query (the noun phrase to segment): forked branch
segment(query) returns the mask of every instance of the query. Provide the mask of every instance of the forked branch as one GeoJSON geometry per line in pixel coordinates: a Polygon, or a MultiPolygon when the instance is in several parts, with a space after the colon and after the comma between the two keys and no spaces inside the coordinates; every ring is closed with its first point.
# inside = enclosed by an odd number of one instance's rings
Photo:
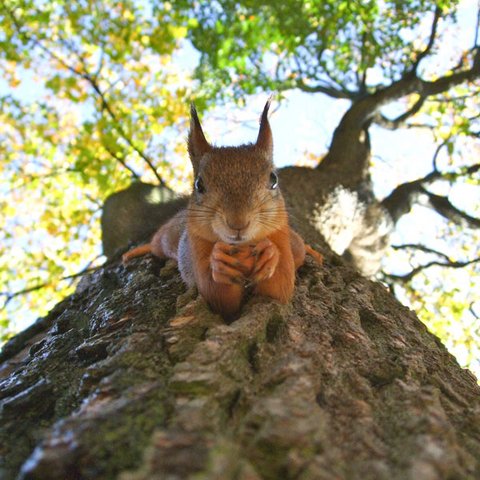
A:
{"type": "Polygon", "coordinates": [[[381,202],[382,206],[388,211],[393,221],[397,222],[400,217],[408,213],[411,209],[414,203],[417,203],[420,196],[423,195],[428,199],[429,206],[435,210],[441,215],[459,225],[466,226],[473,228],[480,228],[480,219],[470,216],[457,208],[445,197],[438,196],[426,190],[425,186],[437,180],[453,180],[458,178],[467,177],[472,175],[480,170],[480,163],[475,164],[452,172],[443,172],[437,169],[436,162],[439,151],[446,143],[442,143],[436,150],[433,161],[434,166],[434,170],[422,178],[399,185],[381,202]]]}

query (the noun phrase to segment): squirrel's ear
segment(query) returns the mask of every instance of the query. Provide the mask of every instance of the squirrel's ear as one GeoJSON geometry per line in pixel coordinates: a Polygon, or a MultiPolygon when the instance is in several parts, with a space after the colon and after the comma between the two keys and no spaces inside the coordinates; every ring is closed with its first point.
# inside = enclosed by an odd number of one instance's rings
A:
{"type": "Polygon", "coordinates": [[[211,150],[211,146],[206,139],[203,132],[198,116],[195,106],[192,102],[191,107],[190,128],[188,138],[188,151],[195,171],[197,170],[199,158],[205,153],[211,150]]]}
{"type": "Polygon", "coordinates": [[[268,113],[271,103],[271,96],[266,103],[260,120],[260,127],[257,140],[256,142],[256,146],[264,151],[267,155],[271,157],[273,153],[273,138],[271,130],[268,119],[268,113]]]}

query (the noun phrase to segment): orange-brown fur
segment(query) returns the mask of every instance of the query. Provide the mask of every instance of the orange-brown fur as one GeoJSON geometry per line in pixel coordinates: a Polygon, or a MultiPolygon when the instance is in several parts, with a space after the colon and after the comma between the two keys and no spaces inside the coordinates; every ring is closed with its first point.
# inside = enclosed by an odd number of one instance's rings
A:
{"type": "Polygon", "coordinates": [[[311,253],[321,264],[321,255],[305,244],[302,238],[290,228],[283,198],[276,184],[277,179],[272,162],[273,144],[268,118],[268,102],[262,115],[259,134],[255,144],[236,147],[212,147],[206,140],[196,113],[193,106],[188,146],[195,177],[195,186],[187,209],[180,212],[158,230],[149,244],[138,247],[124,255],[124,261],[148,253],[177,260],[182,277],[188,285],[196,285],[201,294],[213,309],[227,319],[233,318],[240,310],[245,293],[245,286],[252,285],[255,294],[269,297],[286,304],[293,295],[296,269],[303,264],[306,252],[311,253]]]}

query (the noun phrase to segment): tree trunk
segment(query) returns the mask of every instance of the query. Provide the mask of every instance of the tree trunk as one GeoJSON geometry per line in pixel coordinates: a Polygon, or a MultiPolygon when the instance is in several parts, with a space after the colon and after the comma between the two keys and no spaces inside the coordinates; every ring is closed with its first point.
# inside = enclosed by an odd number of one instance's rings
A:
{"type": "MultiPolygon", "coordinates": [[[[328,250],[323,268],[309,261],[299,270],[294,298],[289,306],[254,297],[246,304],[239,319],[227,326],[193,291],[186,292],[175,266],[146,256],[124,267],[114,262],[82,280],[76,293],[56,306],[50,314],[10,341],[2,351],[1,479],[94,479],[147,480],[156,479],[354,479],[397,480],[480,479],[480,391],[472,374],[464,370],[410,310],[400,305],[383,286],[365,279],[328,250]]],[[[303,232],[312,239],[315,233],[303,232]]]]}

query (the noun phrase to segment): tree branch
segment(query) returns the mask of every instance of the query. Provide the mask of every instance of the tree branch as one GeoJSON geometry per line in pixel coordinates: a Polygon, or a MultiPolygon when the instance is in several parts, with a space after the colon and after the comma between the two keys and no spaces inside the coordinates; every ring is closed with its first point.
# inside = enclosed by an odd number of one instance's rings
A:
{"type": "Polygon", "coordinates": [[[436,195],[424,189],[424,193],[428,196],[429,204],[435,211],[448,220],[449,220],[462,227],[475,228],[480,228],[480,219],[471,216],[455,207],[449,200],[447,197],[436,195]]]}
{"type": "Polygon", "coordinates": [[[363,128],[365,124],[373,119],[382,106],[406,96],[414,93],[418,93],[422,99],[448,91],[451,87],[480,78],[480,48],[476,47],[473,51],[473,56],[471,68],[446,75],[434,81],[427,81],[420,78],[413,71],[408,73],[399,80],[371,95],[369,95],[357,101],[352,106],[343,117],[340,125],[341,129],[350,129],[358,131],[363,128]]]}
{"type": "Polygon", "coordinates": [[[479,228],[478,223],[480,220],[469,216],[465,213],[457,209],[446,199],[449,205],[445,204],[444,197],[438,197],[425,190],[424,184],[429,184],[436,180],[447,179],[453,179],[468,176],[480,170],[480,163],[465,167],[455,172],[442,172],[436,169],[436,159],[440,150],[445,144],[445,142],[436,149],[434,156],[434,170],[422,178],[399,185],[386,197],[382,200],[381,204],[389,213],[394,223],[398,221],[400,217],[408,213],[421,194],[428,195],[431,206],[443,216],[451,215],[450,220],[462,225],[468,224],[471,228],[479,228]]]}
{"type": "Polygon", "coordinates": [[[394,119],[390,119],[384,116],[381,112],[377,112],[372,119],[373,122],[381,126],[390,130],[395,130],[404,125],[407,120],[412,116],[419,112],[422,107],[427,97],[420,97],[410,109],[405,112],[394,119]]]}
{"type": "Polygon", "coordinates": [[[412,69],[413,72],[416,72],[421,61],[429,54],[433,47],[437,31],[438,23],[441,17],[441,10],[438,6],[435,10],[429,40],[427,45],[424,50],[420,52],[417,56],[417,58],[414,63],[412,69]]]}
{"type": "Polygon", "coordinates": [[[433,171],[435,172],[439,172],[437,163],[438,157],[442,149],[443,148],[447,145],[450,138],[447,139],[442,142],[442,143],[438,145],[434,153],[432,161],[433,171]]]}
{"type": "Polygon", "coordinates": [[[296,81],[296,87],[302,91],[308,93],[322,93],[333,98],[340,99],[347,99],[351,100],[354,98],[352,93],[351,93],[331,87],[323,86],[318,84],[314,85],[307,85],[302,78],[296,81]]]}
{"type": "Polygon", "coordinates": [[[444,92],[457,85],[480,78],[480,48],[476,46],[472,62],[472,67],[469,69],[453,73],[453,74],[444,76],[434,81],[427,81],[418,79],[420,83],[419,93],[422,95],[429,96],[436,95],[444,92]]]}
{"type": "Polygon", "coordinates": [[[117,116],[113,111],[104,94],[101,90],[97,82],[94,78],[87,74],[86,74],[85,78],[90,84],[101,100],[102,104],[102,109],[105,109],[109,115],[115,123],[115,129],[119,132],[121,136],[136,153],[146,162],[148,166],[154,174],[158,181],[161,186],[167,187],[165,183],[158,173],[156,169],[153,164],[153,161],[142,150],[138,148],[130,137],[129,137],[121,126],[117,116]]]}
{"type": "MultiPolygon", "coordinates": [[[[295,87],[307,93],[322,93],[332,98],[353,100],[358,97],[358,93],[349,90],[324,67],[322,71],[323,75],[328,77],[329,81],[319,77],[317,67],[309,68],[308,59],[302,59],[300,53],[298,53],[293,56],[293,61],[295,64],[299,76],[295,83],[295,87]],[[307,78],[312,81],[316,81],[317,83],[309,85],[305,83],[304,78],[307,78]],[[307,74],[305,72],[304,65],[306,65],[307,74]]],[[[321,58],[322,52],[317,52],[317,58],[321,58]]]]}
{"type": "Polygon", "coordinates": [[[365,50],[366,34],[365,31],[362,35],[362,39],[361,44],[359,48],[360,52],[360,60],[358,66],[355,73],[357,80],[359,95],[363,96],[367,94],[367,68],[365,68],[365,50]]]}
{"type": "Polygon", "coordinates": [[[109,147],[107,145],[103,144],[103,146],[106,151],[111,157],[117,161],[122,165],[128,170],[129,170],[134,178],[138,180],[140,179],[140,175],[137,174],[134,169],[129,166],[126,162],[123,155],[119,158],[114,151],[109,147]]]}
{"type": "Polygon", "coordinates": [[[425,253],[434,254],[441,257],[446,261],[450,261],[450,257],[442,252],[440,252],[424,245],[418,244],[404,244],[400,245],[392,245],[393,250],[403,250],[412,249],[419,250],[425,253]]]}
{"type": "Polygon", "coordinates": [[[470,260],[466,261],[450,261],[446,262],[436,261],[432,261],[414,268],[409,273],[402,275],[393,274],[389,273],[384,273],[385,277],[386,277],[392,280],[397,281],[404,283],[408,282],[415,276],[421,272],[433,266],[436,266],[459,269],[457,268],[463,268],[469,265],[475,264],[480,262],[480,258],[470,260]]]}
{"type": "MultiPolygon", "coordinates": [[[[329,168],[333,166],[339,168],[339,162],[350,170],[358,173],[359,181],[364,181],[368,173],[368,165],[370,150],[363,142],[370,123],[376,119],[377,112],[385,105],[406,96],[416,93],[420,95],[420,99],[410,111],[396,119],[399,124],[411,115],[420,109],[425,98],[444,92],[457,85],[480,78],[480,48],[474,48],[471,68],[449,74],[434,81],[426,81],[418,77],[412,70],[399,80],[394,82],[389,86],[356,100],[342,118],[334,133],[328,154],[323,159],[319,168],[329,168]]],[[[398,212],[399,216],[403,215],[410,207],[405,212],[398,212]]],[[[410,189],[410,193],[414,193],[416,189],[410,189]]],[[[403,196],[408,199],[410,194],[403,196]]]]}
{"type": "Polygon", "coordinates": [[[41,289],[55,284],[59,282],[67,280],[74,279],[83,275],[87,273],[93,272],[99,269],[104,267],[104,265],[93,267],[89,266],[99,257],[97,257],[89,262],[85,268],[78,272],[74,274],[62,277],[59,279],[54,281],[52,279],[46,282],[35,285],[18,291],[12,292],[0,292],[0,296],[5,297],[5,301],[1,308],[1,309],[5,309],[10,301],[18,296],[27,294],[41,289]]]}
{"type": "Polygon", "coordinates": [[[475,319],[479,320],[480,318],[480,317],[476,312],[474,307],[475,303],[476,302],[471,302],[470,307],[469,305],[469,310],[474,317],[475,319]]]}

